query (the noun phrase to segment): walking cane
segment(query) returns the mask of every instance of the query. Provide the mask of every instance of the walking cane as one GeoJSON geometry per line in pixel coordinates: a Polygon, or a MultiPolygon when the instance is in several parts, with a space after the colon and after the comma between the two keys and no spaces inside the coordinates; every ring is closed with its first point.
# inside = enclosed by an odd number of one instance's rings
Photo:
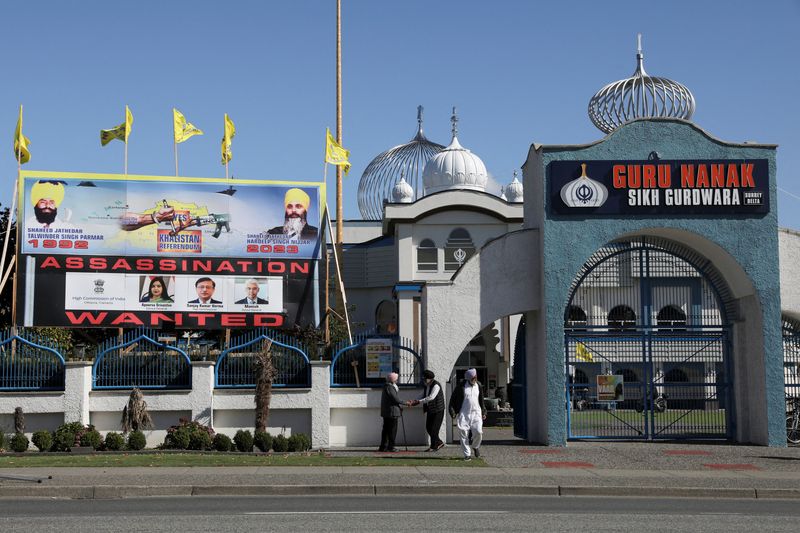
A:
{"type": "Polygon", "coordinates": [[[401,413],[401,423],[403,431],[404,443],[405,451],[408,451],[406,434],[405,430],[403,414],[403,410],[402,408],[400,409],[401,413]]]}

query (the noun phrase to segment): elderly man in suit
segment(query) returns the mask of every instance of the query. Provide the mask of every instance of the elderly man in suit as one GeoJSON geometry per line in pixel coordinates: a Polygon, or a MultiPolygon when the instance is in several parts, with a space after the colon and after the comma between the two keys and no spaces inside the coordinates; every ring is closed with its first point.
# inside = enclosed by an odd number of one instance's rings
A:
{"type": "Polygon", "coordinates": [[[383,419],[383,424],[379,452],[394,452],[398,451],[395,447],[398,419],[402,413],[402,402],[399,397],[399,390],[397,384],[398,374],[394,372],[387,375],[387,380],[382,392],[381,401],[381,416],[383,419]]]}

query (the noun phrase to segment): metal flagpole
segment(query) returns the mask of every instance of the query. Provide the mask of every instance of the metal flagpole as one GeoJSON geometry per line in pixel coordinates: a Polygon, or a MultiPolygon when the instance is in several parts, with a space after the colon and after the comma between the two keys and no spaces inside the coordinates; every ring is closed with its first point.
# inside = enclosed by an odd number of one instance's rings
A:
{"type": "MultiPolygon", "coordinates": [[[[5,267],[5,261],[7,253],[10,231],[15,214],[18,188],[21,172],[21,145],[18,144],[17,154],[18,170],[18,174],[15,183],[11,209],[9,212],[7,223],[2,253],[0,257],[0,273],[5,267]]],[[[0,292],[1,294],[7,279],[6,275],[0,283],[0,292]]],[[[20,135],[22,135],[22,130],[20,130],[20,135]]]]}
{"type": "MultiPolygon", "coordinates": [[[[349,321],[349,314],[347,308],[347,303],[338,257],[337,248],[340,244],[339,241],[335,242],[333,247],[334,259],[339,290],[342,298],[342,303],[344,312],[344,316],[347,328],[349,341],[352,346],[353,343],[352,334],[349,321]]],[[[326,208],[328,230],[332,235],[333,232],[328,209],[326,208]]]]}
{"type": "Polygon", "coordinates": [[[178,154],[177,141],[174,140],[174,146],[175,166],[175,173],[176,177],[179,176],[178,167],[178,154]]]}
{"type": "MultiPolygon", "coordinates": [[[[336,26],[337,24],[336,47],[336,138],[338,145],[343,147],[342,134],[342,90],[341,67],[341,46],[342,42],[341,33],[341,0],[337,0],[336,26]]],[[[342,251],[343,235],[342,175],[342,165],[336,165],[336,213],[337,221],[336,244],[339,248],[340,256],[342,251]]]]}
{"type": "MultiPolygon", "coordinates": [[[[124,149],[124,173],[127,177],[128,171],[128,142],[127,137],[124,141],[125,146],[124,149]]],[[[127,124],[126,127],[127,129],[127,124]]]]}
{"type": "MultiPolygon", "coordinates": [[[[330,252],[326,244],[325,251],[325,277],[324,300],[324,327],[325,335],[324,337],[326,348],[328,348],[330,344],[330,319],[329,315],[330,303],[329,291],[330,279],[330,252]]],[[[324,176],[323,181],[326,187],[326,196],[327,194],[327,173],[328,165],[327,160],[325,160],[324,169],[324,176]]],[[[325,216],[328,217],[328,213],[327,198],[326,201],[325,216]]],[[[332,241],[332,235],[329,234],[327,239],[332,241]]],[[[326,140],[326,152],[327,150],[327,138],[326,140]]]]}

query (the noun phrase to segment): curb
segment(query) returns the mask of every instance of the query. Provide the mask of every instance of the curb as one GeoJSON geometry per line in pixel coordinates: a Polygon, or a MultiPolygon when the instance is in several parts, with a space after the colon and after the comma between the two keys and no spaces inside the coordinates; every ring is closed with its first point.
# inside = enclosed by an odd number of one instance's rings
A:
{"type": "Polygon", "coordinates": [[[800,500],[800,489],[783,489],[676,487],[579,486],[503,485],[469,485],[450,484],[446,485],[350,485],[346,486],[332,485],[203,485],[123,486],[108,485],[88,486],[0,486],[0,498],[94,499],[98,500],[152,497],[193,496],[304,496],[345,495],[365,496],[434,495],[490,494],[528,496],[587,497],[657,498],[708,498],[731,499],[789,499],[800,500]]]}

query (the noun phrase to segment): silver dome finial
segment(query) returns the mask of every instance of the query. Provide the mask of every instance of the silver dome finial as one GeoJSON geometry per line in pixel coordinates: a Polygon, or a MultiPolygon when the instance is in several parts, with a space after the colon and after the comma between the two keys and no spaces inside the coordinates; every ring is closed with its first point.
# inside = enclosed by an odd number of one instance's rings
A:
{"type": "Polygon", "coordinates": [[[634,74],[629,78],[617,81],[605,86],[591,98],[588,108],[589,116],[593,124],[605,133],[610,133],[624,123],[638,118],[661,117],[690,120],[695,110],[695,100],[688,88],[678,82],[665,78],[651,76],[646,73],[643,66],[643,54],[641,42],[641,34],[637,34],[637,65],[634,74]]]}
{"type": "Polygon", "coordinates": [[[413,138],[416,140],[426,140],[425,136],[423,132],[423,116],[424,108],[422,105],[418,105],[417,109],[417,113],[418,129],[416,136],[413,138]]]}
{"type": "Polygon", "coordinates": [[[459,120],[457,114],[457,110],[455,106],[453,106],[452,111],[451,121],[452,125],[452,135],[454,139],[455,137],[456,139],[458,130],[457,129],[457,124],[459,120]]]}

